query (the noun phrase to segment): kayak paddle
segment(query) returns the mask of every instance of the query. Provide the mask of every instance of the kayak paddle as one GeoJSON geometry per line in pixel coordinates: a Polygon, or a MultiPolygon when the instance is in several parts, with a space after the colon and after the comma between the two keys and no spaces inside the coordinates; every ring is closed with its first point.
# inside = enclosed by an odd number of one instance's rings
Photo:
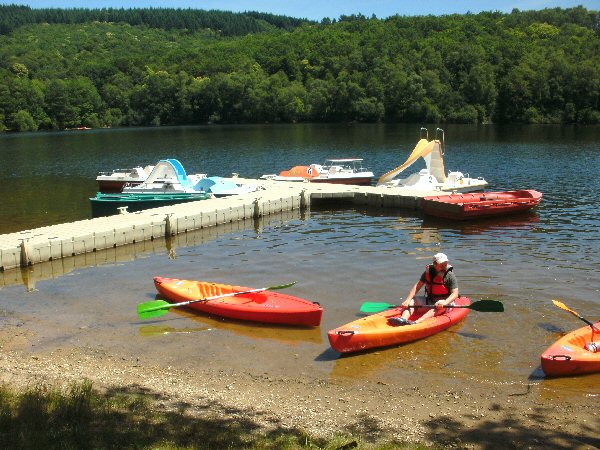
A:
{"type": "MultiPolygon", "coordinates": [[[[453,308],[466,308],[481,312],[504,312],[504,307],[501,302],[493,300],[480,300],[474,302],[469,305],[451,306],[453,308]]],[[[360,309],[361,312],[370,313],[375,313],[384,311],[391,308],[395,308],[401,306],[382,302],[364,302],[360,309]]],[[[417,305],[415,306],[410,306],[410,308],[422,307],[427,308],[435,308],[435,305],[417,305]]]]}
{"type": "Polygon", "coordinates": [[[212,300],[246,294],[262,292],[268,290],[277,290],[291,287],[298,282],[293,282],[286,284],[249,290],[245,291],[233,292],[221,295],[203,298],[177,303],[172,303],[162,300],[156,300],[139,304],[138,307],[138,315],[140,319],[147,319],[161,316],[167,314],[169,309],[175,307],[179,307],[188,305],[192,303],[201,302],[207,302],[212,300]]]}
{"type": "Polygon", "coordinates": [[[597,331],[600,332],[600,330],[591,322],[586,319],[580,315],[575,311],[566,306],[565,304],[561,302],[556,300],[552,300],[553,304],[558,307],[564,310],[569,312],[574,315],[597,331]]]}

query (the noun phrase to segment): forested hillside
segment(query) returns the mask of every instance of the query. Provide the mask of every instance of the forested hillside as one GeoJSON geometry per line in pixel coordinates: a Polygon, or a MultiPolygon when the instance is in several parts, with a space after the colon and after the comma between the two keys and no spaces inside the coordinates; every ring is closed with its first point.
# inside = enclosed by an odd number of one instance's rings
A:
{"type": "Polygon", "coordinates": [[[79,24],[93,22],[113,22],[126,23],[130,25],[167,29],[184,29],[192,32],[204,29],[212,29],[224,36],[231,36],[268,31],[278,28],[290,30],[309,21],[289,17],[257,12],[234,13],[216,10],[170,9],[159,8],[141,9],[116,9],[112,8],[96,9],[32,9],[26,6],[10,5],[12,6],[0,6],[0,34],[6,34],[26,24],[79,24]]]}
{"type": "Polygon", "coordinates": [[[77,127],[128,126],[177,124],[324,121],[584,123],[600,123],[600,13],[578,8],[521,12],[412,17],[396,16],[385,19],[350,16],[318,23],[268,14],[164,9],[116,10],[32,10],[26,7],[0,6],[0,130],[64,129],[77,127]]]}

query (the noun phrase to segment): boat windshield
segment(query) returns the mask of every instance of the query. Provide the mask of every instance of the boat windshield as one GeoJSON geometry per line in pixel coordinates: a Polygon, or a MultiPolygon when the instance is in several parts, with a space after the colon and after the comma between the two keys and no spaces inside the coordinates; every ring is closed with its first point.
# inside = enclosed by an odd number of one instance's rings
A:
{"type": "Polygon", "coordinates": [[[333,172],[363,172],[369,170],[363,167],[362,163],[363,159],[361,158],[346,158],[344,159],[327,159],[323,165],[324,171],[333,172]]]}

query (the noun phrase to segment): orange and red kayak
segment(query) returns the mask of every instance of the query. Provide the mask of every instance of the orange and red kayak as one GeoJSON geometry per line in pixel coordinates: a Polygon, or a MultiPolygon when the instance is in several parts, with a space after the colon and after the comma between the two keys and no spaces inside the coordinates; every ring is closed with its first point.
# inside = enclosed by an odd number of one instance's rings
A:
{"type": "MultiPolygon", "coordinates": [[[[600,332],[594,329],[590,326],[585,326],[567,334],[559,339],[541,354],[541,363],[544,373],[549,376],[564,376],[584,374],[589,373],[600,372],[600,351],[596,352],[589,351],[584,347],[591,342],[600,342],[600,332]]],[[[596,329],[600,329],[600,321],[595,324],[596,329]]]]}
{"type": "MultiPolygon", "coordinates": [[[[213,300],[190,303],[189,307],[205,313],[239,320],[305,326],[319,326],[322,318],[323,308],[317,303],[297,297],[272,291],[262,291],[262,292],[242,294],[213,300]]],[[[154,277],[155,286],[159,293],[171,302],[182,302],[244,291],[252,290],[253,288],[208,282],[158,277],[154,277]]]]}
{"type": "MultiPolygon", "coordinates": [[[[342,353],[355,352],[380,347],[390,346],[415,341],[430,336],[446,329],[465,318],[471,310],[467,308],[447,308],[444,313],[413,325],[396,326],[388,323],[389,317],[399,317],[406,308],[398,307],[383,312],[371,315],[351,322],[328,332],[328,337],[332,348],[342,353]]],[[[467,306],[471,304],[470,298],[460,297],[454,301],[457,306],[467,306]]],[[[425,313],[425,308],[419,308],[408,320],[415,320],[425,313]]]]}

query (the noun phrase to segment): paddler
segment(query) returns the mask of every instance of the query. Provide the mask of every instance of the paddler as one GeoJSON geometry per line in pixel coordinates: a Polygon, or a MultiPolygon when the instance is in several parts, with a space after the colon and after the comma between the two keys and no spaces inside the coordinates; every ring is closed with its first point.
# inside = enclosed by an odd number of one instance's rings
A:
{"type": "Polygon", "coordinates": [[[388,320],[391,325],[412,325],[423,321],[436,315],[442,314],[447,306],[451,306],[454,300],[459,297],[458,282],[449,264],[447,255],[443,253],[438,253],[433,256],[433,260],[431,265],[427,265],[420,279],[412,288],[405,299],[402,304],[406,308],[400,317],[393,317],[388,320]],[[436,308],[428,308],[426,312],[415,321],[410,321],[409,318],[420,305],[434,305],[436,308]],[[425,296],[416,296],[423,286],[425,286],[425,296]]]}

